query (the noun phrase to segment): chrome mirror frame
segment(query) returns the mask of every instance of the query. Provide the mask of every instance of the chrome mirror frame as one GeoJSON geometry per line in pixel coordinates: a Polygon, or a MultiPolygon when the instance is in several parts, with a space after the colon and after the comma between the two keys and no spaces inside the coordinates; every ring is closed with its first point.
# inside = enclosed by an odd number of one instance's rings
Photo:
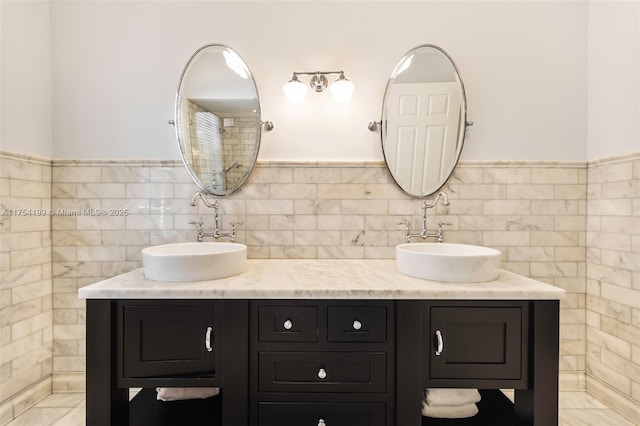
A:
{"type": "Polygon", "coordinates": [[[273,123],[270,121],[263,121],[259,94],[256,82],[246,62],[240,55],[227,45],[212,43],[203,46],[195,51],[186,63],[179,80],[175,98],[174,119],[169,122],[174,125],[177,144],[180,151],[183,163],[189,175],[193,181],[202,191],[215,197],[222,197],[231,195],[238,192],[245,186],[249,179],[255,168],[262,138],[262,128],[268,131],[273,130],[273,123]],[[185,144],[183,140],[183,124],[181,119],[183,103],[182,94],[183,87],[187,73],[194,62],[204,51],[213,48],[218,48],[221,52],[227,50],[234,53],[243,63],[245,70],[248,75],[247,79],[252,85],[255,91],[258,122],[255,146],[255,151],[250,165],[246,165],[248,169],[239,182],[232,189],[221,191],[216,191],[209,188],[204,185],[201,177],[197,175],[190,163],[189,158],[192,158],[185,150],[185,144]]]}
{"type": "MultiPolygon", "coordinates": [[[[448,53],[438,46],[430,44],[422,44],[408,51],[399,61],[392,72],[385,87],[381,110],[381,117],[380,121],[373,121],[368,124],[369,131],[380,131],[380,137],[381,145],[386,167],[390,174],[395,185],[405,194],[411,197],[420,199],[428,197],[440,191],[452,176],[459,161],[465,141],[466,133],[469,127],[473,125],[473,122],[467,120],[467,102],[465,88],[463,81],[458,68],[454,61],[448,53]],[[424,49],[434,49],[443,55],[450,63],[455,74],[459,87],[461,100],[460,105],[460,119],[457,126],[458,132],[457,142],[459,146],[456,150],[455,157],[446,172],[446,178],[442,179],[430,189],[422,193],[416,193],[408,191],[398,180],[397,176],[393,173],[389,163],[389,159],[385,144],[387,137],[388,125],[387,120],[388,96],[391,86],[394,82],[394,75],[402,64],[404,64],[417,52],[424,49]]],[[[427,164],[422,167],[426,168],[427,164]]]]}

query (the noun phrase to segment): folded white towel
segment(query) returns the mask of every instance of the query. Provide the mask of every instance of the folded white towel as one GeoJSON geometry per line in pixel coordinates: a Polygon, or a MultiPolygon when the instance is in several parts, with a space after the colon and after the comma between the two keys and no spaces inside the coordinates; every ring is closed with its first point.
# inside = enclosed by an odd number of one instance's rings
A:
{"type": "Polygon", "coordinates": [[[192,399],[203,399],[218,395],[221,389],[217,387],[209,388],[202,387],[180,388],[167,388],[159,387],[156,388],[157,394],[157,400],[166,401],[172,401],[192,399]]]}
{"type": "Polygon", "coordinates": [[[477,389],[466,389],[444,388],[426,388],[424,394],[424,400],[428,406],[455,406],[471,404],[479,402],[481,398],[480,394],[477,389]]]}
{"type": "Polygon", "coordinates": [[[433,406],[427,405],[423,400],[422,407],[422,415],[427,417],[451,419],[466,418],[474,416],[478,413],[478,409],[475,403],[456,406],[433,406]]]}

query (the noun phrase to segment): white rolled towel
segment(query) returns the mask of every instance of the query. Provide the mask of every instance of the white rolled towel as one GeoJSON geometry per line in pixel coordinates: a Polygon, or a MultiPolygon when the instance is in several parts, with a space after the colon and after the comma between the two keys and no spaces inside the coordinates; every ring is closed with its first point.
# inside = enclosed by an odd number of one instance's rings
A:
{"type": "Polygon", "coordinates": [[[481,397],[479,391],[475,389],[436,388],[426,388],[424,394],[424,400],[428,406],[457,406],[470,404],[474,404],[480,401],[481,397]]]}
{"type": "Polygon", "coordinates": [[[422,415],[428,417],[436,418],[453,419],[466,418],[474,416],[478,413],[478,409],[475,403],[455,406],[433,406],[427,405],[423,400],[422,407],[422,415]]]}
{"type": "Polygon", "coordinates": [[[171,388],[159,387],[156,388],[157,394],[157,400],[166,401],[173,401],[193,399],[203,399],[215,396],[220,393],[220,387],[208,387],[210,388],[202,387],[180,388],[171,388]]]}

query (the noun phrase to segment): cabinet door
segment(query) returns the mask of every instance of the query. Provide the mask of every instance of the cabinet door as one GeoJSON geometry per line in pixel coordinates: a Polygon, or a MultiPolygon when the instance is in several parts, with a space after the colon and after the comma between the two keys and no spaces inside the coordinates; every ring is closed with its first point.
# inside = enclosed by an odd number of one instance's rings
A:
{"type": "Polygon", "coordinates": [[[523,372],[522,353],[526,343],[523,338],[523,307],[479,307],[431,306],[427,311],[429,327],[426,346],[429,360],[429,377],[433,379],[506,379],[517,380],[522,378],[523,372]]]}
{"type": "Polygon", "coordinates": [[[146,305],[124,305],[123,310],[123,348],[123,375],[128,378],[163,377],[213,376],[215,372],[215,309],[213,305],[196,305],[180,306],[162,305],[158,306],[146,305]]]}

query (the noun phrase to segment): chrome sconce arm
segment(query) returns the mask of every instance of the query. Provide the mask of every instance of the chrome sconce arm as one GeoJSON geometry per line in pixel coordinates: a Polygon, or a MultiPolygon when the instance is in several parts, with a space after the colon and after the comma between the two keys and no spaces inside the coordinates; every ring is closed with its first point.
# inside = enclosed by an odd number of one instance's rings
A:
{"type": "MultiPolygon", "coordinates": [[[[377,131],[382,125],[382,121],[372,121],[368,123],[368,129],[373,132],[377,131]]],[[[475,122],[471,121],[466,121],[465,124],[465,132],[469,130],[469,128],[473,126],[475,122]]]]}
{"type": "Polygon", "coordinates": [[[354,84],[346,78],[343,71],[306,71],[302,72],[294,72],[290,81],[283,85],[283,90],[288,100],[294,103],[300,103],[306,94],[307,89],[303,82],[297,77],[300,75],[311,75],[309,86],[316,92],[321,92],[328,87],[336,101],[340,102],[344,102],[349,100],[354,89],[354,84]],[[327,75],[339,74],[338,79],[329,85],[327,75]]]}

